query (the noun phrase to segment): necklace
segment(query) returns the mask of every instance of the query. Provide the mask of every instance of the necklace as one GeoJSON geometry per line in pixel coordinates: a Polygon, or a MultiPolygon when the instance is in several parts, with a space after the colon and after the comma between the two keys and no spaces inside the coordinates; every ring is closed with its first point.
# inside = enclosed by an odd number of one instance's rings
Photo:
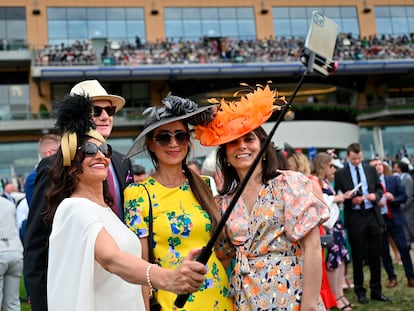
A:
{"type": "Polygon", "coordinates": [[[166,175],[166,177],[160,176],[162,175],[157,172],[151,176],[158,182],[164,186],[167,187],[171,188],[175,188],[181,185],[185,182],[186,178],[182,173],[177,176],[174,176],[166,175]]]}

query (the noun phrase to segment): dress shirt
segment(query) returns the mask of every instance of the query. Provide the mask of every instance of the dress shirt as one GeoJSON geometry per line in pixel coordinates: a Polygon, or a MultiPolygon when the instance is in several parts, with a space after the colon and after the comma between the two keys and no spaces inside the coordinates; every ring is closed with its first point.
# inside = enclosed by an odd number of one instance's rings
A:
{"type": "MultiPolygon", "coordinates": [[[[367,180],[362,164],[359,164],[358,166],[360,174],[362,185],[361,187],[362,195],[365,196],[369,193],[367,180]]],[[[356,167],[352,165],[349,165],[352,179],[354,186],[358,186],[358,180],[357,176],[356,167]]],[[[369,209],[373,207],[373,205],[371,201],[366,199],[364,199],[365,209],[369,209]]],[[[355,205],[354,204],[353,209],[357,210],[361,209],[361,205],[355,205]]]]}

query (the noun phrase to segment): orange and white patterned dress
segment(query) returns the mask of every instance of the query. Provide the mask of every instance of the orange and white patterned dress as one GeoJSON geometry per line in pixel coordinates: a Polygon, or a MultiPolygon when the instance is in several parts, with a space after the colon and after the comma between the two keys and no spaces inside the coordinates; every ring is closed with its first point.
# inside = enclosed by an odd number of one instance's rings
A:
{"type": "MultiPolygon", "coordinates": [[[[299,241],[323,220],[327,219],[329,212],[324,204],[315,197],[312,192],[312,186],[308,178],[302,174],[291,171],[281,171],[280,175],[263,185],[260,191],[251,214],[240,197],[226,224],[227,234],[231,242],[232,247],[222,247],[223,257],[230,256],[235,250],[235,267],[232,273],[231,287],[235,300],[235,309],[239,311],[250,310],[273,310],[284,311],[299,310],[301,301],[303,276],[303,259],[302,248],[299,241]]],[[[228,207],[233,196],[225,195],[217,197],[217,204],[223,213],[228,207]]],[[[322,301],[318,301],[318,310],[325,310],[322,301]]]]}

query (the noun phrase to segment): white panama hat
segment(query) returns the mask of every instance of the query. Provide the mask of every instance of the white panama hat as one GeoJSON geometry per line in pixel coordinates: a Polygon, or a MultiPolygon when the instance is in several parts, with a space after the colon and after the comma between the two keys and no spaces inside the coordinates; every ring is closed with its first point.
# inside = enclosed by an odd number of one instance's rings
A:
{"type": "Polygon", "coordinates": [[[343,168],[344,166],[340,159],[336,158],[337,159],[332,159],[332,163],[336,168],[337,166],[337,169],[343,168]]]}
{"type": "Polygon", "coordinates": [[[120,96],[108,94],[107,92],[97,80],[85,80],[77,84],[71,89],[70,94],[74,94],[86,96],[89,96],[92,101],[101,100],[109,100],[112,104],[112,105],[116,107],[116,113],[123,107],[125,103],[125,99],[120,96]]]}

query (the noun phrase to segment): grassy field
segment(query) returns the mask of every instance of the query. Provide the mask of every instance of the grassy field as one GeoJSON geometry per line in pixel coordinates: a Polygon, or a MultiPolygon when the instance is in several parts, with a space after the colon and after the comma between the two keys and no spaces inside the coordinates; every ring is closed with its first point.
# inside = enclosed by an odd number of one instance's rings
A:
{"type": "MultiPolygon", "coordinates": [[[[379,310],[388,311],[414,311],[414,288],[407,287],[407,281],[404,273],[403,266],[395,265],[396,272],[397,274],[398,284],[395,288],[389,289],[384,286],[387,284],[387,277],[384,271],[382,277],[383,291],[386,296],[392,299],[392,302],[386,302],[370,301],[370,303],[366,305],[362,305],[357,302],[356,297],[352,289],[345,290],[345,295],[351,303],[357,306],[352,310],[359,311],[375,311],[379,310]]],[[[369,271],[368,267],[365,267],[365,282],[368,289],[368,298],[370,297],[369,288],[369,271]]],[[[30,305],[26,303],[22,303],[21,310],[24,311],[31,311],[30,305]]],[[[26,297],[23,282],[21,284],[21,297],[26,297]]],[[[349,271],[349,276],[352,276],[352,268],[350,264],[349,271]]]]}
{"type": "MultiPolygon", "coordinates": [[[[359,311],[375,311],[379,310],[390,311],[414,311],[414,288],[407,287],[407,280],[404,273],[403,267],[399,265],[395,265],[396,274],[397,274],[398,285],[391,289],[386,288],[386,286],[388,279],[383,268],[382,279],[383,293],[393,301],[389,302],[381,302],[373,300],[370,300],[369,304],[363,305],[358,303],[355,295],[352,289],[345,290],[345,295],[351,303],[357,306],[352,310],[359,311]]],[[[370,298],[369,283],[369,268],[364,266],[365,286],[368,290],[367,297],[370,298]]],[[[349,269],[349,275],[352,276],[352,269],[349,269]]]]}

